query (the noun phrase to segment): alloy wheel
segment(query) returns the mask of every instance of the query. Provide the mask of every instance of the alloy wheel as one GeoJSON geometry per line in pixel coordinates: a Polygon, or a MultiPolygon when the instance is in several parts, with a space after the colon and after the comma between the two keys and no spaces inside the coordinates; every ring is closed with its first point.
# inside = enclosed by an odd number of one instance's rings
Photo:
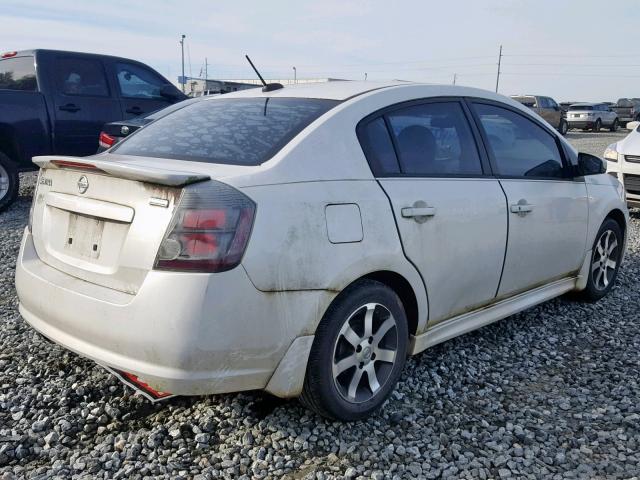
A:
{"type": "Polygon", "coordinates": [[[0,200],[4,198],[8,194],[10,187],[10,180],[8,171],[0,164],[0,200]]]}
{"type": "Polygon", "coordinates": [[[390,376],[397,358],[398,344],[398,327],[395,319],[389,310],[383,305],[376,303],[369,303],[357,309],[351,314],[342,327],[339,333],[334,346],[332,372],[335,386],[342,397],[350,403],[361,403],[370,400],[383,388],[390,376]]]}
{"type": "Polygon", "coordinates": [[[618,264],[618,253],[619,247],[616,235],[612,230],[605,230],[599,238],[593,255],[592,264],[592,275],[595,287],[599,290],[605,290],[614,278],[618,264]]]}

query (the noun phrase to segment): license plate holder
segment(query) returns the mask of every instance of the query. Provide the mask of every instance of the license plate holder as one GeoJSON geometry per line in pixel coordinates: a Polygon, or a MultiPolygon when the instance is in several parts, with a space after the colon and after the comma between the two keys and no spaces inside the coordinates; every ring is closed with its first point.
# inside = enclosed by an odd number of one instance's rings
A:
{"type": "Polygon", "coordinates": [[[98,218],[74,213],[70,213],[68,227],[65,244],[65,251],[74,255],[87,258],[96,259],[100,256],[101,244],[105,225],[105,221],[98,218]]]}

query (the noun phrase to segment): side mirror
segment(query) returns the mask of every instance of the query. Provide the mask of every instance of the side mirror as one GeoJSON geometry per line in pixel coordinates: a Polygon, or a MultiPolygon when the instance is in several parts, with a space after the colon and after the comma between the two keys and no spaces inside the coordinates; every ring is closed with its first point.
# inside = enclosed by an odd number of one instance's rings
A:
{"type": "Polygon", "coordinates": [[[606,173],[607,168],[604,160],[596,156],[590,154],[584,153],[579,153],[578,158],[578,164],[577,168],[578,172],[578,176],[583,176],[596,175],[606,173]]]}
{"type": "Polygon", "coordinates": [[[631,121],[633,122],[629,122],[626,124],[626,128],[631,131],[636,130],[640,125],[640,121],[631,121]]]}
{"type": "Polygon", "coordinates": [[[161,86],[160,92],[159,92],[161,96],[166,98],[169,100],[173,101],[178,99],[180,95],[179,96],[179,91],[172,85],[168,84],[161,86]]]}

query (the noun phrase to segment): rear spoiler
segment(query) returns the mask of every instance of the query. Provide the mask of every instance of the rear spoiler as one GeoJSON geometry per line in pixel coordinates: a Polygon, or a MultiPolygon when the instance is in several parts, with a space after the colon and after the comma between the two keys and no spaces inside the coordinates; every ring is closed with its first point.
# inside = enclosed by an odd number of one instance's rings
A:
{"type": "Polygon", "coordinates": [[[184,171],[170,170],[157,167],[152,167],[137,165],[133,162],[129,163],[118,161],[108,161],[95,158],[90,158],[63,156],[38,156],[33,158],[33,163],[42,168],[71,169],[106,174],[114,177],[175,187],[182,186],[211,179],[209,175],[184,171]]]}

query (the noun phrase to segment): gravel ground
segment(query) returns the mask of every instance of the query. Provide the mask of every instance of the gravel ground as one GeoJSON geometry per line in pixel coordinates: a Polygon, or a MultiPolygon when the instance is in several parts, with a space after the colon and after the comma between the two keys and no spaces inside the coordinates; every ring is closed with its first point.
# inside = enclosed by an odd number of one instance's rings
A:
{"type": "MultiPolygon", "coordinates": [[[[632,214],[629,250],[618,284],[607,298],[596,304],[580,304],[567,299],[557,299],[434,348],[409,360],[399,387],[380,413],[369,420],[352,424],[331,423],[308,412],[295,401],[282,401],[257,393],[174,399],[155,406],[129,391],[99,367],[44,340],[20,319],[12,280],[21,233],[28,216],[31,187],[25,187],[17,205],[0,216],[0,480],[19,478],[310,478],[630,478],[640,475],[640,323],[638,319],[640,280],[640,213],[632,214]]],[[[622,135],[570,133],[569,138],[581,149],[601,155],[607,144],[622,135]]]]}

